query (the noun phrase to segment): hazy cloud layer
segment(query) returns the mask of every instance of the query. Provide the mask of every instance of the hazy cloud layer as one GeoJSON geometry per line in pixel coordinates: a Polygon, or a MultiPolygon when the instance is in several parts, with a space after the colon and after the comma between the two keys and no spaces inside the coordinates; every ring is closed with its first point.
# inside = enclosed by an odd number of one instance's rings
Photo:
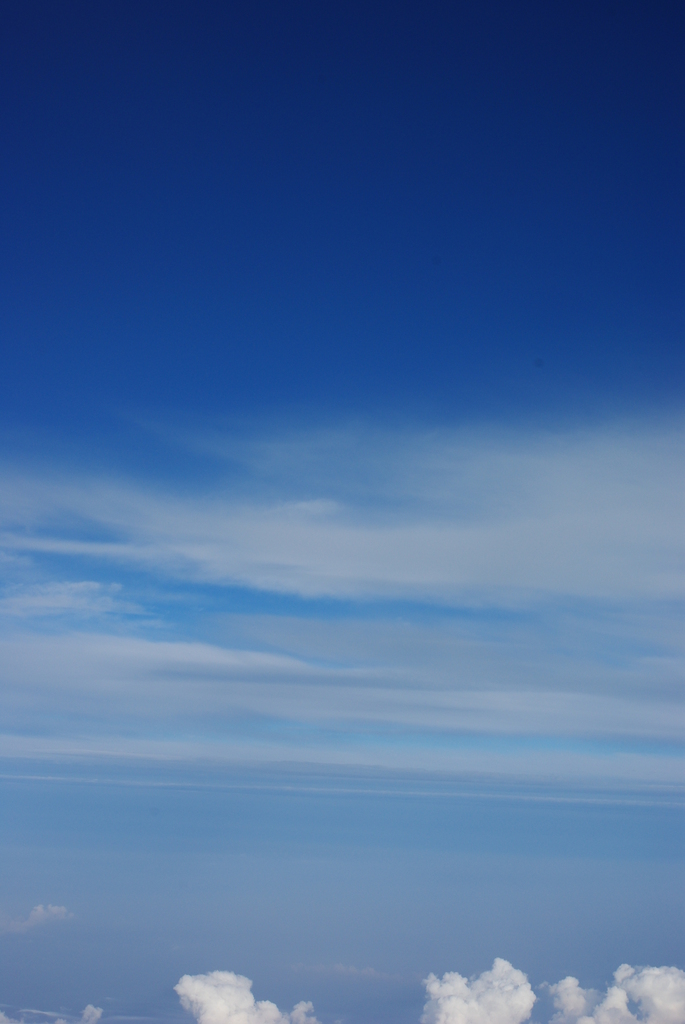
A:
{"type": "Polygon", "coordinates": [[[603,597],[682,596],[682,448],[680,427],[643,426],[552,435],[481,432],[312,434],[282,442],[244,442],[245,472],[191,498],[121,480],[70,475],[43,477],[6,469],[1,489],[2,546],[7,557],[44,553],[133,564],[174,578],[232,584],[309,596],[402,597],[443,600],[498,591],[533,591],[603,597]]]}
{"type": "Polygon", "coordinates": [[[545,690],[544,675],[524,681],[485,675],[467,642],[450,678],[411,671],[400,665],[332,666],[265,651],[233,650],[202,643],[161,642],[122,636],[74,634],[17,637],[0,641],[3,685],[0,700],[5,731],[1,749],[7,754],[102,752],[181,758],[211,757],[236,761],[306,761],[331,764],[359,764],[573,781],[602,779],[606,785],[682,785],[682,760],[676,751],[640,749],[645,741],[678,744],[684,724],[682,706],[666,686],[661,698],[642,690],[598,693],[545,690]],[[593,737],[593,749],[574,749],[573,741],[593,737]],[[71,710],[68,728],[61,720],[65,706],[71,710]],[[618,739],[635,747],[613,748],[618,739]],[[554,749],[545,741],[554,736],[554,749]]]}
{"type": "Polygon", "coordinates": [[[451,674],[407,669],[399,663],[382,665],[327,665],[282,654],[226,648],[206,643],[163,642],[127,637],[77,633],[64,636],[22,636],[0,641],[5,706],[4,721],[8,725],[24,705],[45,716],[58,712],[66,700],[72,703],[75,717],[81,712],[109,723],[108,732],[119,717],[159,722],[207,721],[249,715],[328,728],[353,728],[363,723],[378,728],[400,726],[419,732],[544,736],[642,737],[677,741],[685,725],[684,714],[675,683],[652,659],[652,692],[637,679],[610,672],[596,680],[596,693],[587,693],[582,679],[573,690],[571,680],[545,678],[540,668],[521,679],[513,650],[510,673],[467,643],[454,645],[451,674]]]}
{"type": "Polygon", "coordinates": [[[72,916],[64,906],[57,906],[49,904],[45,906],[40,904],[33,908],[26,919],[11,919],[3,920],[0,916],[0,933],[9,933],[22,934],[47,923],[66,919],[72,916]]]}
{"type": "MultiPolygon", "coordinates": [[[[614,984],[604,993],[581,989],[576,978],[569,977],[550,987],[556,1011],[549,1024],[685,1024],[685,972],[674,967],[638,968],[622,965],[614,974],[614,984]]],[[[420,1024],[522,1024],[530,1018],[536,997],[525,974],[503,959],[497,958],[491,970],[469,980],[456,972],[448,972],[440,979],[432,974],[424,981],[427,997],[420,1024]]],[[[231,972],[216,971],[208,974],[182,977],[176,987],[182,1005],[194,1015],[199,1024],[304,1024],[314,1020],[311,1003],[299,1003],[289,1015],[283,1013],[270,1001],[255,1002],[249,979],[231,972]]]]}
{"type": "Polygon", "coordinates": [[[682,785],[683,681],[685,674],[681,622],[681,426],[671,422],[560,433],[483,431],[384,431],[359,428],[267,438],[186,437],[183,443],[213,459],[213,482],[183,489],[82,472],[0,469],[0,549],[9,582],[0,596],[0,711],[6,752],[90,751],[186,757],[203,754],[249,761],[291,760],[561,779],[593,777],[620,783],[682,785]],[[253,592],[232,600],[252,615],[224,612],[221,594],[236,584],[253,592]],[[264,590],[277,591],[292,614],[265,614],[264,590]],[[332,615],[323,598],[347,599],[332,615]]]}

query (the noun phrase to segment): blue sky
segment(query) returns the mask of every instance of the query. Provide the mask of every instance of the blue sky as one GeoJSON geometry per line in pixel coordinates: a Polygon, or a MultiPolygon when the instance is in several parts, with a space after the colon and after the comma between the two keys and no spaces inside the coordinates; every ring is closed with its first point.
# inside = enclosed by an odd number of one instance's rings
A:
{"type": "Polygon", "coordinates": [[[619,1024],[683,1024],[683,717],[682,6],[675,4],[86,4],[8,3],[2,44],[3,372],[0,376],[0,791],[0,1010],[8,1020],[192,1019],[202,1024],[305,1024],[304,1011],[269,1010],[312,1000],[320,1024],[442,1024],[601,1023],[623,1003],[619,1024]]]}

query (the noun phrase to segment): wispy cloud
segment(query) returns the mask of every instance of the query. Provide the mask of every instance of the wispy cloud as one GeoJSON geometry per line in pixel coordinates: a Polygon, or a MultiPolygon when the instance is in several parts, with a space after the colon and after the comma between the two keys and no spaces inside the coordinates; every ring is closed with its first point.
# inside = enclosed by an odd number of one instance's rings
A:
{"type": "Polygon", "coordinates": [[[326,443],[316,439],[293,439],[283,456],[283,444],[265,445],[267,466],[281,465],[269,489],[226,481],[216,492],[181,498],[171,487],[166,493],[121,480],[76,477],[48,479],[5,470],[2,547],[8,552],[58,555],[130,563],[174,578],[244,586],[306,596],[419,598],[435,600],[484,599],[496,592],[531,591],[599,597],[683,595],[683,577],[674,554],[681,551],[679,470],[682,464],[680,427],[511,437],[501,434],[374,435],[332,447],[326,464],[326,443]],[[313,444],[327,470],[318,475],[301,471],[313,444]],[[365,467],[366,487],[359,489],[357,460],[365,467]]]}
{"type": "Polygon", "coordinates": [[[38,1020],[48,1018],[55,1024],[97,1024],[103,1013],[103,1009],[89,1003],[84,1009],[80,1017],[66,1016],[53,1012],[30,1010],[21,1010],[19,1019],[7,1016],[0,1010],[0,1024],[34,1024],[38,1020]]]}
{"type": "Polygon", "coordinates": [[[399,660],[393,665],[327,665],[282,654],[226,648],[204,643],[162,642],[139,638],[93,634],[69,634],[65,636],[23,636],[0,640],[4,685],[0,699],[6,731],[42,733],[42,749],[107,749],[182,757],[211,756],[241,760],[325,762],[525,776],[588,777],[599,774],[605,781],[679,783],[682,779],[682,760],[666,751],[642,749],[645,743],[679,744],[683,709],[666,688],[659,701],[647,689],[622,693],[611,678],[604,679],[605,693],[551,688],[541,665],[536,683],[489,678],[466,641],[456,673],[446,680],[440,672],[407,673],[399,660]],[[53,725],[66,705],[72,709],[69,730],[56,733],[53,725]],[[574,742],[594,739],[592,749],[574,748],[574,742]],[[169,747],[162,742],[171,731],[176,738],[169,747]],[[131,747],[131,732],[139,737],[131,747]]]}
{"type": "Polygon", "coordinates": [[[33,908],[26,919],[4,919],[0,917],[0,932],[8,933],[23,934],[37,927],[56,921],[65,920],[72,916],[64,906],[57,906],[49,904],[45,906],[40,904],[33,908]]]}

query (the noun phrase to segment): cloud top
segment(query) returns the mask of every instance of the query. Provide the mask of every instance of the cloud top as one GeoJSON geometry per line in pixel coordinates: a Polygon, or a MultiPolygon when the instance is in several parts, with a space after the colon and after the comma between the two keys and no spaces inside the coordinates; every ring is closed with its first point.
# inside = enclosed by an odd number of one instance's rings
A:
{"type": "Polygon", "coordinates": [[[175,987],[183,1007],[191,1012],[199,1024],[318,1024],[312,1013],[313,1006],[310,1002],[299,1002],[290,1013],[282,1013],[275,1004],[267,1000],[256,1002],[251,991],[252,980],[229,971],[214,971],[203,975],[184,975],[175,987]]]}
{"type": "MultiPolygon", "coordinates": [[[[554,1000],[555,1011],[550,1024],[685,1024],[685,972],[675,967],[637,968],[624,964],[614,973],[614,983],[604,994],[581,988],[577,979],[570,976],[548,988],[554,1000]]],[[[432,973],[424,980],[427,996],[420,1024],[522,1024],[530,1018],[536,997],[526,975],[504,959],[496,958],[491,969],[469,980],[456,972],[445,973],[441,979],[432,973]]],[[[252,980],[231,972],[215,971],[207,974],[182,977],[175,988],[183,1006],[193,1014],[199,1024],[317,1024],[311,1002],[299,1002],[290,1013],[283,1013],[270,1001],[256,1002],[251,992],[252,980]]]]}
{"type": "Polygon", "coordinates": [[[638,969],[625,964],[619,967],[614,975],[615,984],[611,986],[603,997],[593,990],[585,990],[580,987],[577,979],[569,976],[550,988],[557,1011],[553,1019],[553,1024],[635,1024],[640,1021],[646,1024],[685,1024],[685,972],[673,967],[650,967],[638,969]],[[633,1014],[629,1008],[629,1000],[638,1007],[638,1015],[633,1014]]]}
{"type": "Polygon", "coordinates": [[[496,958],[491,970],[470,981],[456,972],[445,973],[441,980],[431,973],[424,982],[428,997],[421,1020],[421,1024],[520,1024],[529,1018],[536,998],[525,974],[503,959],[496,958]]]}
{"type": "MultiPolygon", "coordinates": [[[[89,1003],[84,1009],[79,1024],[96,1024],[102,1016],[103,1012],[102,1008],[96,1007],[89,1003]]],[[[61,1017],[54,1024],[68,1024],[61,1017]]]]}

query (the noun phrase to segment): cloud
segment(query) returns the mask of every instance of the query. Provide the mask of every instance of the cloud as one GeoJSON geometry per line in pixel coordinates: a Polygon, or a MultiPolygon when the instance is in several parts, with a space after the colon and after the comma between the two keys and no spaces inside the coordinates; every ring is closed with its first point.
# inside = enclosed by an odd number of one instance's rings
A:
{"type": "Polygon", "coordinates": [[[525,974],[515,968],[507,961],[497,957],[491,970],[470,981],[455,972],[445,973],[440,981],[433,973],[424,981],[428,997],[421,1020],[421,1024],[520,1024],[529,1018],[536,998],[525,974]]]}
{"type": "Polygon", "coordinates": [[[315,648],[304,657],[197,642],[161,641],[128,636],[78,633],[0,637],[0,719],[3,723],[2,750],[5,756],[94,753],[175,758],[185,762],[198,756],[244,763],[286,761],[484,774],[494,778],[555,780],[599,786],[682,786],[682,759],[677,748],[683,729],[683,706],[668,676],[675,671],[668,658],[622,668],[577,658],[573,663],[536,646],[523,627],[501,629],[501,635],[474,636],[474,626],[445,623],[429,626],[342,623],[338,663],[324,663],[315,648]],[[573,745],[577,738],[593,740],[592,746],[573,745]],[[647,748],[644,741],[674,745],[647,748]],[[346,663],[343,639],[350,639],[346,663]]]}
{"type": "Polygon", "coordinates": [[[585,691],[588,667],[576,662],[575,693],[565,665],[535,664],[536,652],[529,647],[522,652],[520,636],[501,641],[497,652],[445,626],[415,633],[397,653],[389,652],[387,664],[323,664],[318,660],[196,642],[153,641],[140,638],[76,633],[60,636],[19,635],[12,639],[0,638],[3,690],[0,701],[6,728],[22,702],[33,707],[34,722],[58,712],[68,700],[78,705],[87,696],[89,718],[96,711],[109,728],[123,708],[139,720],[208,722],[241,714],[330,728],[364,722],[376,729],[399,726],[416,730],[498,735],[633,736],[678,739],[685,724],[678,694],[667,692],[672,665],[660,668],[653,657],[641,672],[594,674],[595,693],[585,691]],[[433,666],[406,666],[432,640],[445,662],[451,654],[453,666],[439,664],[435,650],[433,666]],[[408,651],[410,639],[419,650],[408,651]]]}
{"type": "Polygon", "coordinates": [[[70,475],[57,480],[10,469],[2,475],[2,547],[7,554],[51,554],[141,566],[171,579],[241,586],[309,597],[400,598],[446,601],[469,595],[473,600],[529,591],[610,598],[682,595],[684,588],[676,553],[682,551],[679,469],[682,464],[681,425],[647,425],[561,434],[494,432],[352,432],[338,436],[315,433],[286,441],[244,443],[247,470],[240,486],[231,478],[212,492],[181,497],[172,487],[154,490],[131,481],[70,475]]]}
{"type": "Polygon", "coordinates": [[[175,738],[178,757],[194,756],[190,743],[232,760],[290,760],[520,777],[607,780],[607,784],[682,784],[682,612],[673,598],[685,590],[677,560],[682,541],[679,488],[680,422],[564,432],[317,430],[275,438],[212,439],[217,479],[202,488],[67,470],[0,466],[0,549],[15,560],[13,583],[0,599],[0,716],[9,746],[24,739],[42,750],[137,752],[155,757],[163,736],[175,738]],[[113,570],[153,616],[129,621],[115,585],[105,579],[113,570]],[[277,601],[252,592],[244,602],[222,588],[237,586],[281,593],[277,601]],[[76,582],[40,582],[57,565],[76,582]],[[293,596],[345,599],[345,604],[295,600],[293,596]],[[237,604],[254,613],[236,615],[237,604]]]}
{"type": "Polygon", "coordinates": [[[638,1024],[685,1024],[685,972],[674,967],[649,967],[640,969],[624,964],[618,968],[614,975],[615,984],[609,988],[603,996],[593,990],[581,989],[577,978],[569,977],[550,987],[557,1011],[553,1018],[553,1024],[638,1024]],[[637,1005],[638,1013],[634,1015],[629,1008],[629,1000],[637,1005]]]}
{"type": "Polygon", "coordinates": [[[215,971],[201,975],[184,975],[175,987],[183,1007],[194,1015],[199,1024],[318,1024],[312,1013],[313,1008],[311,1002],[299,1002],[290,1013],[282,1013],[275,1004],[269,1001],[256,1001],[251,991],[252,981],[246,977],[225,971],[215,971]]]}
{"type": "MultiPolygon", "coordinates": [[[[102,1008],[96,1007],[92,1004],[88,1004],[83,1011],[79,1024],[97,1024],[103,1013],[102,1008]]],[[[58,1018],[55,1022],[55,1024],[67,1024],[67,1021],[62,1018],[58,1018]]]]}
{"type": "Polygon", "coordinates": [[[103,1012],[102,1008],[96,1007],[89,1003],[84,1009],[80,1018],[72,1017],[65,1018],[54,1013],[50,1013],[43,1011],[28,1010],[22,1011],[22,1016],[20,1020],[9,1017],[0,1010],[0,1024],[26,1024],[26,1014],[30,1020],[36,1017],[45,1017],[54,1018],[54,1024],[96,1024],[102,1016],[103,1012]]]}
{"type": "Polygon", "coordinates": [[[55,906],[50,904],[46,907],[40,904],[33,908],[25,920],[18,920],[0,921],[0,932],[23,934],[36,927],[53,921],[64,920],[72,916],[64,906],[55,906]]]}
{"type": "MultiPolygon", "coordinates": [[[[614,974],[615,984],[604,994],[580,988],[577,978],[569,977],[548,988],[553,997],[556,1011],[549,1024],[685,1024],[685,972],[674,967],[640,968],[623,965],[614,974]],[[630,1001],[636,1006],[636,1015],[629,1008],[630,1001]]],[[[526,975],[504,959],[496,958],[491,969],[469,980],[456,972],[445,973],[441,980],[432,973],[424,980],[427,996],[420,1024],[522,1024],[530,1018],[536,997],[526,975]]],[[[289,1015],[283,1013],[270,1001],[254,1002],[251,979],[229,972],[216,971],[208,974],[182,977],[175,988],[185,1009],[193,1014],[199,1024],[317,1024],[311,1003],[300,1002],[289,1015]]]]}
{"type": "Polygon", "coordinates": [[[81,1019],[82,1024],[95,1024],[101,1017],[103,1012],[102,1008],[96,1007],[91,1004],[88,1004],[83,1011],[81,1019]]]}

